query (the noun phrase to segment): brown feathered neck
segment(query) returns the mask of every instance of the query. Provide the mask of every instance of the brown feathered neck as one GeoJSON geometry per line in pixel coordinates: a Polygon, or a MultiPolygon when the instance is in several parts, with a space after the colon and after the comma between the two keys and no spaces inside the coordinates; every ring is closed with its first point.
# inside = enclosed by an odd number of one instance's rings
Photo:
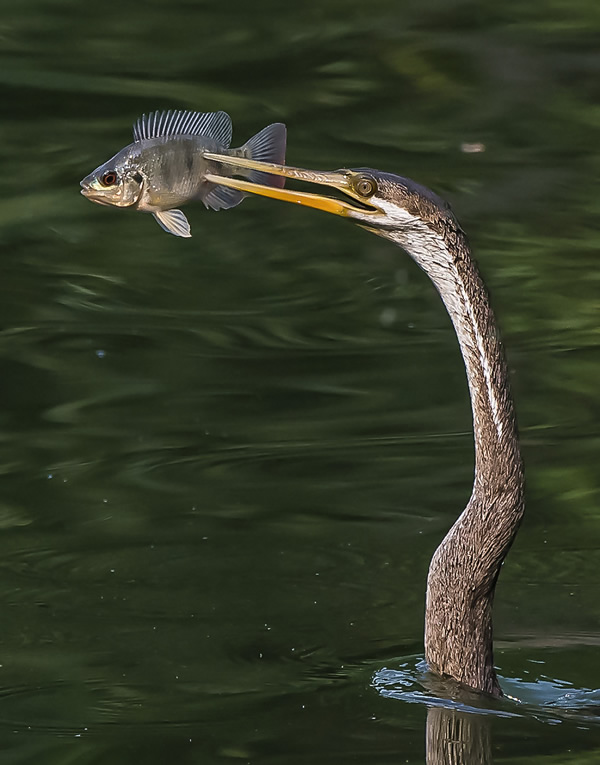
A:
{"type": "Polygon", "coordinates": [[[432,280],[444,303],[455,329],[465,366],[472,405],[475,446],[475,471],[472,495],[467,506],[436,551],[432,559],[428,577],[425,634],[426,659],[432,669],[472,688],[496,695],[501,695],[493,664],[491,611],[495,586],[501,565],[515,536],[524,511],[523,492],[524,481],[513,405],[504,354],[488,295],[464,234],[447,204],[429,190],[404,178],[378,173],[379,192],[376,202],[386,214],[384,225],[369,229],[392,241],[407,251],[432,280]]]}

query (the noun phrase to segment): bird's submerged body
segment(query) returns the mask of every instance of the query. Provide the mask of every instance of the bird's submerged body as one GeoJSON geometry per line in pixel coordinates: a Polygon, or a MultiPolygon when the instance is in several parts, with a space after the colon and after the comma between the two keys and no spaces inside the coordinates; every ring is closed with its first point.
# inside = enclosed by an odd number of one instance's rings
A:
{"type": "MultiPolygon", "coordinates": [[[[109,206],[128,207],[153,214],[162,228],[176,236],[190,237],[190,227],[184,214],[176,208],[191,201],[199,200],[213,210],[228,209],[240,203],[246,194],[206,180],[208,174],[219,175],[223,172],[217,163],[204,159],[203,153],[207,151],[224,153],[229,156],[266,161],[282,161],[285,155],[286,133],[284,124],[276,123],[265,128],[239,148],[229,149],[232,132],[231,120],[225,112],[203,113],[177,111],[151,114],[140,118],[134,128],[134,141],[96,169],[81,181],[82,193],[92,201],[109,206]]],[[[283,180],[254,171],[238,170],[251,180],[281,187],[283,180]]]]}

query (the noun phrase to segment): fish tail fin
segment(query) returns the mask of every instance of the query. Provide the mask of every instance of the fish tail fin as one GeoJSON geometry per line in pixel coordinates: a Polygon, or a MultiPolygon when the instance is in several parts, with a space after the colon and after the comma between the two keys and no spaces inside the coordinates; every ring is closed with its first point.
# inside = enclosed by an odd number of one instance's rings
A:
{"type": "MultiPolygon", "coordinates": [[[[282,123],[273,123],[263,129],[251,138],[240,148],[232,151],[231,153],[247,157],[259,161],[281,164],[285,163],[286,139],[286,126],[282,123]]],[[[229,209],[238,205],[248,194],[225,186],[217,186],[206,195],[204,201],[205,205],[215,210],[224,209],[229,209]]],[[[279,188],[284,186],[285,178],[258,171],[250,171],[247,178],[252,182],[279,188]]]]}
{"type": "MultiPolygon", "coordinates": [[[[282,123],[273,123],[265,128],[248,140],[242,148],[246,156],[257,161],[279,164],[285,164],[286,142],[286,126],[282,123]]],[[[285,178],[258,171],[251,171],[248,177],[251,182],[283,189],[285,178]]]]}

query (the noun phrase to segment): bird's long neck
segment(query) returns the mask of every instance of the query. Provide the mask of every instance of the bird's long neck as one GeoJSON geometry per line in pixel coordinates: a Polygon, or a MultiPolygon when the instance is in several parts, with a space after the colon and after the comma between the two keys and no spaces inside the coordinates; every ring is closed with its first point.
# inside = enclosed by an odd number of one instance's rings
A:
{"type": "Polygon", "coordinates": [[[455,328],[466,369],[472,405],[475,443],[475,473],[473,491],[467,506],[436,551],[431,562],[428,578],[425,632],[426,658],[430,667],[440,674],[450,676],[470,687],[497,695],[501,694],[493,665],[491,610],[495,585],[501,565],[516,534],[523,512],[523,474],[513,406],[504,355],[488,296],[464,235],[453,219],[443,217],[432,226],[415,218],[410,228],[385,234],[405,249],[430,277],[441,296],[455,328]]]}

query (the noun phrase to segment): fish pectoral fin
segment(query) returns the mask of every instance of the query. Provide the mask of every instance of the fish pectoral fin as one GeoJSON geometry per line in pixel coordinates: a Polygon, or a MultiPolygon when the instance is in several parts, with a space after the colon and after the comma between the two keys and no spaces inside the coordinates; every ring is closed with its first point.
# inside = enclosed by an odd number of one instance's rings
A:
{"type": "Polygon", "coordinates": [[[160,226],[166,231],[176,236],[187,238],[191,238],[191,229],[188,221],[185,215],[181,210],[175,209],[160,211],[152,214],[160,226]]]}

